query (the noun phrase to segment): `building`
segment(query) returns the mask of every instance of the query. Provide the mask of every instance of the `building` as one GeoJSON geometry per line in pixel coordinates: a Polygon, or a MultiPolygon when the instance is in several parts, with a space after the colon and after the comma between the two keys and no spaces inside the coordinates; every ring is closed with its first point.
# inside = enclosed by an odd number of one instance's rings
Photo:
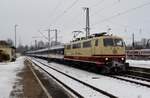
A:
{"type": "Polygon", "coordinates": [[[7,61],[14,61],[15,59],[15,48],[11,46],[5,41],[1,40],[0,43],[0,62],[7,61]]]}

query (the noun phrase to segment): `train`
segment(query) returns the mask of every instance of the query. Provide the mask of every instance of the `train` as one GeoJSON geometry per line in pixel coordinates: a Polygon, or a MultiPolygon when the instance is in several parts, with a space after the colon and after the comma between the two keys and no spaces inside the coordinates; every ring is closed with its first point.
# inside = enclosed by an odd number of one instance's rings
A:
{"type": "Polygon", "coordinates": [[[121,72],[126,72],[128,67],[129,67],[129,63],[126,62],[125,44],[122,38],[117,36],[110,35],[105,32],[101,33],[93,34],[89,36],[88,37],[88,38],[85,37],[77,38],[69,43],[67,44],[56,46],[44,49],[39,50],[31,51],[26,52],[27,55],[32,56],[47,58],[53,59],[56,60],[60,60],[66,62],[72,62],[80,64],[82,66],[83,63],[83,66],[87,66],[88,68],[93,67],[97,70],[98,70],[102,73],[121,72]]]}
{"type": "Polygon", "coordinates": [[[150,60],[150,49],[136,49],[132,50],[126,50],[126,54],[129,59],[137,59],[146,60],[150,60]]]}

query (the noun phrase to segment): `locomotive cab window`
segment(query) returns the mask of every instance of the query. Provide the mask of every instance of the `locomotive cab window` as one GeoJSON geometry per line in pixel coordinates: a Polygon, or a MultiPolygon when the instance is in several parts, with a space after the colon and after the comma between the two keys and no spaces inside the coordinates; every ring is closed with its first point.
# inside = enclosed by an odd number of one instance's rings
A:
{"type": "Polygon", "coordinates": [[[114,39],[115,46],[119,46],[123,47],[124,45],[124,41],[123,43],[122,39],[114,39]]]}
{"type": "Polygon", "coordinates": [[[105,38],[104,40],[103,38],[104,46],[113,46],[114,45],[113,40],[112,38],[105,38]]]}
{"type": "Polygon", "coordinates": [[[124,43],[122,39],[118,39],[114,38],[116,39],[110,38],[106,38],[102,41],[104,41],[104,46],[118,46],[123,47],[124,45],[124,43]]]}

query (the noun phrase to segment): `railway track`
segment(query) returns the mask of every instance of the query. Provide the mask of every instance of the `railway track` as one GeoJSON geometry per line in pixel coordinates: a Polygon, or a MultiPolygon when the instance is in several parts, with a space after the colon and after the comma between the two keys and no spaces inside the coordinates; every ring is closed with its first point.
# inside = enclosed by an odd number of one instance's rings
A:
{"type": "Polygon", "coordinates": [[[133,67],[129,67],[129,69],[127,73],[126,74],[118,75],[120,76],[111,75],[110,77],[125,81],[136,84],[143,86],[149,87],[150,89],[150,69],[145,68],[133,67]],[[147,83],[144,83],[145,82],[147,83]]]}
{"type": "Polygon", "coordinates": [[[130,70],[141,71],[145,72],[150,73],[150,69],[148,68],[135,67],[134,65],[134,67],[130,66],[129,69],[130,70]]]}
{"type": "MultiPolygon", "coordinates": [[[[109,75],[109,77],[110,77],[121,80],[132,83],[143,86],[149,87],[150,89],[150,84],[146,84],[141,82],[136,82],[139,80],[143,81],[150,82],[150,80],[149,76],[147,76],[148,75],[150,75],[150,73],[147,73],[149,70],[149,69],[142,68],[138,68],[137,66],[136,71],[133,71],[134,68],[132,67],[131,66],[128,72],[130,73],[124,75],[120,75],[123,77],[113,75],[109,75]],[[146,72],[142,72],[138,70],[143,70],[141,71],[146,70],[146,72]],[[134,72],[137,74],[139,75],[132,74],[134,72]],[[124,79],[126,78],[130,78],[131,79],[124,79]],[[135,80],[130,80],[132,79],[137,79],[135,80]],[[144,75],[146,74],[146,76],[144,75]],[[123,78],[124,76],[125,78],[123,78]]],[[[107,74],[106,76],[108,76],[107,74]]]]}
{"type": "Polygon", "coordinates": [[[144,81],[150,82],[150,79],[148,78],[146,78],[139,76],[132,75],[128,74],[124,74],[126,75],[122,75],[122,76],[131,78],[144,81]]]}
{"type": "Polygon", "coordinates": [[[128,74],[129,75],[140,77],[145,78],[146,81],[146,79],[149,80],[150,78],[150,69],[146,68],[133,67],[129,67],[128,74]]]}
{"type": "MultiPolygon", "coordinates": [[[[119,76],[116,77],[118,78],[111,77],[109,76],[105,77],[105,75],[98,75],[97,73],[97,76],[94,72],[95,75],[91,76],[93,77],[89,76],[92,78],[86,78],[89,79],[93,79],[93,82],[98,80],[101,79],[102,81],[105,79],[101,78],[101,76],[107,78],[109,81],[113,80],[111,81],[115,84],[114,82],[118,82],[121,83],[130,85],[127,87],[131,87],[131,85],[134,89],[136,87],[137,88],[142,88],[144,87],[145,89],[149,89],[150,87],[149,88],[150,83],[148,79],[143,78],[142,80],[141,77],[134,76],[130,75],[127,74],[121,77],[119,76]],[[124,79],[119,79],[119,78],[123,78],[124,79]],[[146,82],[147,82],[147,84],[143,83],[146,82]],[[142,83],[140,82],[138,81],[142,81],[142,83]],[[128,78],[130,79],[125,79],[128,78]]],[[[62,68],[65,68],[65,65],[63,63],[63,65],[61,64],[62,65],[57,64],[57,62],[55,66],[52,65],[56,63],[54,63],[47,63],[47,61],[38,59],[34,59],[37,60],[38,60],[37,62],[39,63],[38,61],[41,61],[39,62],[44,64],[41,65],[45,64],[44,65],[45,67],[45,65],[49,66],[48,65],[52,67],[52,68],[56,68],[58,71],[62,71],[68,75],[71,75],[72,76],[69,71],[65,70],[67,71],[60,69],[63,67],[56,67],[58,66],[62,66],[64,65],[64,67],[62,68]]],[[[98,87],[98,89],[102,89],[102,91],[106,91],[110,93],[111,91],[111,95],[116,95],[114,96],[120,98],[120,93],[121,95],[122,91],[116,91],[121,93],[112,92],[111,90],[106,90],[107,86],[106,88],[104,87],[100,88],[97,86],[92,84],[94,83],[90,82],[87,82],[83,80],[85,79],[79,78],[82,79],[79,81],[83,82],[82,81],[89,84],[90,85],[91,85],[97,88],[98,87]]],[[[71,71],[72,69],[72,67],[74,71],[74,68],[72,66],[71,69],[69,68],[71,71]]],[[[76,79],[77,78],[75,73],[73,76],[73,78],[75,74],[76,79]]],[[[115,97],[111,97],[110,96],[108,97],[113,98],[115,97]]],[[[127,95],[128,97],[126,98],[129,98],[129,96],[127,95]]],[[[116,86],[117,88],[118,83],[116,86]]],[[[122,87],[122,84],[121,85],[120,87],[122,87]]],[[[99,92],[99,93],[103,94],[100,92],[99,92]]],[[[99,86],[101,87],[100,84],[99,86]]],[[[135,92],[134,90],[132,91],[135,92]]],[[[125,95],[126,97],[126,92],[125,95]]],[[[133,94],[132,92],[131,95],[133,94]]],[[[77,70],[76,68],[75,70],[77,70]]],[[[80,77],[80,75],[78,76],[80,77]]],[[[85,98],[87,98],[86,96],[85,98]]],[[[79,72],[80,74],[80,71],[79,72]]],[[[81,76],[82,78],[82,75],[81,76]]]]}
{"type": "Polygon", "coordinates": [[[120,76],[119,74],[119,76],[115,75],[109,75],[109,77],[110,77],[121,80],[132,83],[139,85],[148,87],[149,89],[150,87],[150,83],[148,79],[141,78],[139,77],[133,76],[129,75],[131,76],[127,75],[129,76],[125,75],[120,76]],[[141,82],[141,80],[142,80],[142,81],[141,82]],[[147,81],[146,82],[146,80],[147,80],[147,81]],[[144,83],[145,82],[147,83],[144,83]]]}
{"type": "Polygon", "coordinates": [[[58,70],[47,65],[41,62],[36,60],[37,59],[34,59],[36,62],[32,61],[33,62],[35,66],[39,67],[41,69],[53,78],[62,85],[70,91],[74,93],[78,98],[86,98],[79,93],[71,88],[67,85],[62,82],[58,79],[56,79],[58,78],[54,76],[47,71],[36,63],[37,62],[43,65],[44,66],[53,70],[57,72],[62,74],[63,75],[67,76],[68,78],[72,79],[77,82],[78,82],[83,85],[84,85],[89,88],[92,89],[97,92],[106,96],[110,98],[118,98],[118,97],[114,95],[102,90],[91,85],[82,81],[67,74],[58,70]]]}

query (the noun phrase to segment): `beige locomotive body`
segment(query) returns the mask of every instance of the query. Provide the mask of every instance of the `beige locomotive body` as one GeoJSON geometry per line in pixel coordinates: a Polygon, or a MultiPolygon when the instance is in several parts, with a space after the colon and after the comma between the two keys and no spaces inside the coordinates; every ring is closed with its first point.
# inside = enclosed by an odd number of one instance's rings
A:
{"type": "MultiPolygon", "coordinates": [[[[70,43],[70,44],[65,45],[64,54],[64,59],[69,60],[92,63],[97,65],[97,67],[111,66],[113,68],[121,68],[125,66],[125,60],[126,62],[125,53],[125,46],[123,41],[122,38],[116,36],[108,35],[103,35],[105,36],[91,37],[93,38],[83,39],[84,40],[79,39],[70,43]]],[[[123,70],[125,69],[124,67],[123,70]]]]}

